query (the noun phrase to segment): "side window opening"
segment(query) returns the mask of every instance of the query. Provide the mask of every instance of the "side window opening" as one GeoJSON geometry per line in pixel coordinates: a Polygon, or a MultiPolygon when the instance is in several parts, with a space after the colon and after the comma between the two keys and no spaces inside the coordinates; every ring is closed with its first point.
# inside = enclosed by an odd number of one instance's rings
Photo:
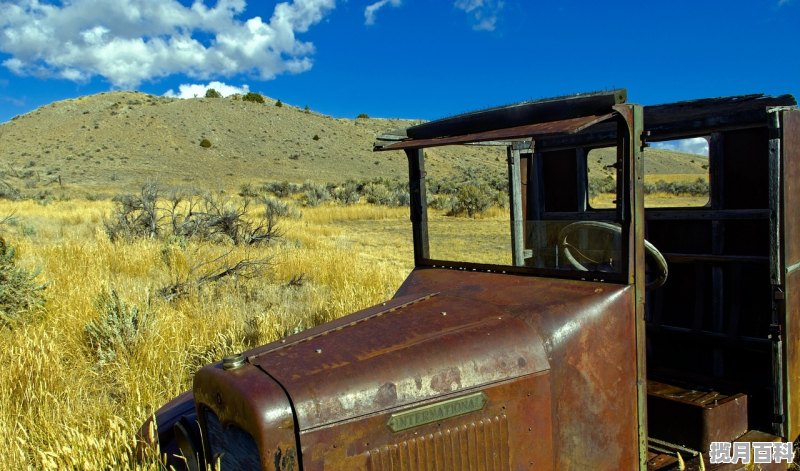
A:
{"type": "MultiPolygon", "coordinates": [[[[709,141],[707,136],[673,140],[653,142],[644,150],[645,186],[645,207],[706,207],[710,202],[709,186],[709,170],[710,166],[709,141]]],[[[615,199],[616,175],[613,165],[615,161],[616,147],[605,147],[590,150],[587,154],[588,182],[589,183],[588,202],[590,207],[596,209],[611,208],[615,199]]]]}

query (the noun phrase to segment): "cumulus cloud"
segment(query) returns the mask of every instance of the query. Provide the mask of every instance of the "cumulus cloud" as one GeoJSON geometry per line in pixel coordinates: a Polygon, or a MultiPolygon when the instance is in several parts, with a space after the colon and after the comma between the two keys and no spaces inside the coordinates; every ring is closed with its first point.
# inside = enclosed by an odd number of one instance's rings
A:
{"type": "Polygon", "coordinates": [[[373,25],[375,22],[375,16],[378,10],[382,8],[388,4],[394,7],[400,6],[403,0],[381,0],[367,6],[364,12],[366,25],[373,25]]]}
{"type": "Polygon", "coordinates": [[[305,32],[335,7],[335,0],[296,0],[277,4],[268,23],[257,16],[242,20],[246,7],[245,0],[218,0],[213,7],[206,6],[202,0],[195,0],[191,6],[185,6],[176,0],[74,0],[51,5],[37,0],[0,1],[0,50],[12,56],[1,63],[14,74],[62,78],[75,81],[85,81],[95,76],[105,77],[115,87],[135,87],[144,81],[179,73],[201,80],[216,76],[230,76],[243,73],[252,74],[265,81],[283,73],[298,73],[310,69],[314,45],[297,39],[296,34],[305,32]]]}
{"type": "Polygon", "coordinates": [[[709,154],[709,144],[707,139],[702,137],[695,138],[690,138],[671,141],[659,142],[652,143],[653,148],[669,150],[686,153],[708,156],[709,154]]]}
{"type": "Polygon", "coordinates": [[[167,97],[187,99],[189,98],[204,97],[208,89],[214,89],[224,97],[236,94],[245,94],[249,92],[249,86],[246,84],[241,87],[225,84],[227,83],[216,81],[212,81],[205,85],[201,84],[181,84],[177,93],[171,89],[163,94],[167,97]]]}
{"type": "Polygon", "coordinates": [[[471,19],[474,31],[494,31],[496,28],[498,17],[504,6],[503,0],[455,0],[454,7],[465,12],[471,19]]]}

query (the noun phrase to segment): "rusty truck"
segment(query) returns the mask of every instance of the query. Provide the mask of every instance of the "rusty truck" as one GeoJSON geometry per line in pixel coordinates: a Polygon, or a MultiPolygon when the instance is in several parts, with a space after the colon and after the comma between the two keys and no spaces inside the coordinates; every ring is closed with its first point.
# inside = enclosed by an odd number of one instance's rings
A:
{"type": "Polygon", "coordinates": [[[193,388],[162,407],[140,432],[143,447],[159,445],[169,465],[191,470],[217,466],[227,470],[603,470],[740,469],[773,451],[763,468],[787,469],[800,434],[800,113],[792,96],[745,95],[645,106],[628,103],[626,90],[613,90],[519,103],[458,115],[378,136],[374,151],[406,154],[415,268],[391,300],[201,368],[194,377],[193,388]],[[429,155],[442,165],[459,159],[459,149],[501,153],[489,159],[507,183],[507,217],[457,220],[480,226],[459,226],[431,208],[429,155]],[[689,201],[666,199],[657,204],[648,171],[686,142],[706,149],[691,161],[706,174],[697,185],[706,189],[689,201]],[[599,193],[591,188],[598,177],[606,186],[599,193]],[[155,424],[158,432],[149,437],[146,430],[155,424]]]}

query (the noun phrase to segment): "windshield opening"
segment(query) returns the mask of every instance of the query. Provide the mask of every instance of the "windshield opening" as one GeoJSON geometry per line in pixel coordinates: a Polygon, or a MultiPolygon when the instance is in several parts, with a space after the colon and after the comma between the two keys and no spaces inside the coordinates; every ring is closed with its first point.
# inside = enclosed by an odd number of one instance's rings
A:
{"type": "Polygon", "coordinates": [[[615,210],[595,210],[587,206],[588,181],[585,154],[582,148],[545,152],[533,152],[530,147],[517,150],[509,145],[480,146],[462,145],[425,149],[429,259],[454,265],[473,264],[551,273],[562,272],[589,279],[606,279],[623,272],[622,231],[615,221],[615,210]],[[514,205],[520,207],[515,221],[514,205]]]}

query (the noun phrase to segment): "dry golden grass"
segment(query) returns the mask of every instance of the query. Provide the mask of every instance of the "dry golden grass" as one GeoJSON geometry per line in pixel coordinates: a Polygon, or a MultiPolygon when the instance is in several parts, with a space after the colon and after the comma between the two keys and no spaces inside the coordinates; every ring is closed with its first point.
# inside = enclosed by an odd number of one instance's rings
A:
{"type": "MultiPolygon", "coordinates": [[[[7,445],[0,457],[0,469],[129,469],[137,467],[131,462],[134,431],[160,405],[190,387],[192,374],[198,367],[231,352],[240,351],[379,302],[390,297],[411,269],[410,230],[396,232],[403,226],[408,227],[408,210],[366,206],[305,208],[301,219],[283,221],[284,240],[256,250],[189,243],[185,249],[152,239],[119,244],[109,241],[101,226],[103,217],[111,208],[110,203],[73,200],[44,206],[29,202],[0,202],[0,215],[14,212],[18,221],[4,232],[8,242],[18,248],[19,264],[30,269],[41,268],[40,280],[48,282],[46,311],[32,321],[0,330],[0,363],[0,440],[7,445]],[[128,305],[149,311],[149,320],[140,333],[141,340],[114,361],[99,366],[96,355],[88,346],[84,326],[101,315],[95,303],[102,292],[113,288],[128,305]],[[170,303],[156,295],[157,288],[187,275],[190,266],[228,251],[231,258],[270,258],[272,265],[266,276],[257,279],[220,282],[170,303]],[[375,233],[359,233],[360,226],[383,228],[396,239],[386,245],[374,242],[375,233]],[[289,281],[303,275],[302,286],[289,286],[289,281]]],[[[156,461],[144,466],[157,469],[156,461]]]]}
{"type": "MultiPolygon", "coordinates": [[[[201,365],[338,317],[389,298],[412,268],[413,258],[408,209],[359,205],[347,207],[329,206],[302,209],[302,218],[282,220],[283,240],[261,248],[224,247],[190,242],[184,247],[155,240],[111,243],[103,229],[103,217],[113,208],[109,201],[71,200],[43,206],[35,203],[0,201],[0,216],[14,212],[18,221],[5,229],[5,239],[19,250],[18,264],[29,269],[41,268],[40,279],[48,283],[45,311],[33,320],[0,330],[0,363],[0,442],[7,445],[0,457],[0,469],[159,469],[158,460],[136,465],[132,459],[135,429],[159,406],[191,386],[192,375],[201,365]],[[148,313],[147,321],[139,333],[140,339],[114,361],[99,365],[96,354],[88,347],[85,325],[101,315],[96,304],[100,294],[113,288],[126,303],[148,313]],[[257,279],[226,280],[169,303],[158,296],[158,288],[189,276],[190,267],[228,252],[231,259],[264,258],[272,262],[267,274],[257,279]],[[299,286],[289,282],[303,277],[299,286]]],[[[494,208],[478,219],[453,218],[431,211],[432,257],[509,264],[509,229],[507,211],[494,208]]]]}

